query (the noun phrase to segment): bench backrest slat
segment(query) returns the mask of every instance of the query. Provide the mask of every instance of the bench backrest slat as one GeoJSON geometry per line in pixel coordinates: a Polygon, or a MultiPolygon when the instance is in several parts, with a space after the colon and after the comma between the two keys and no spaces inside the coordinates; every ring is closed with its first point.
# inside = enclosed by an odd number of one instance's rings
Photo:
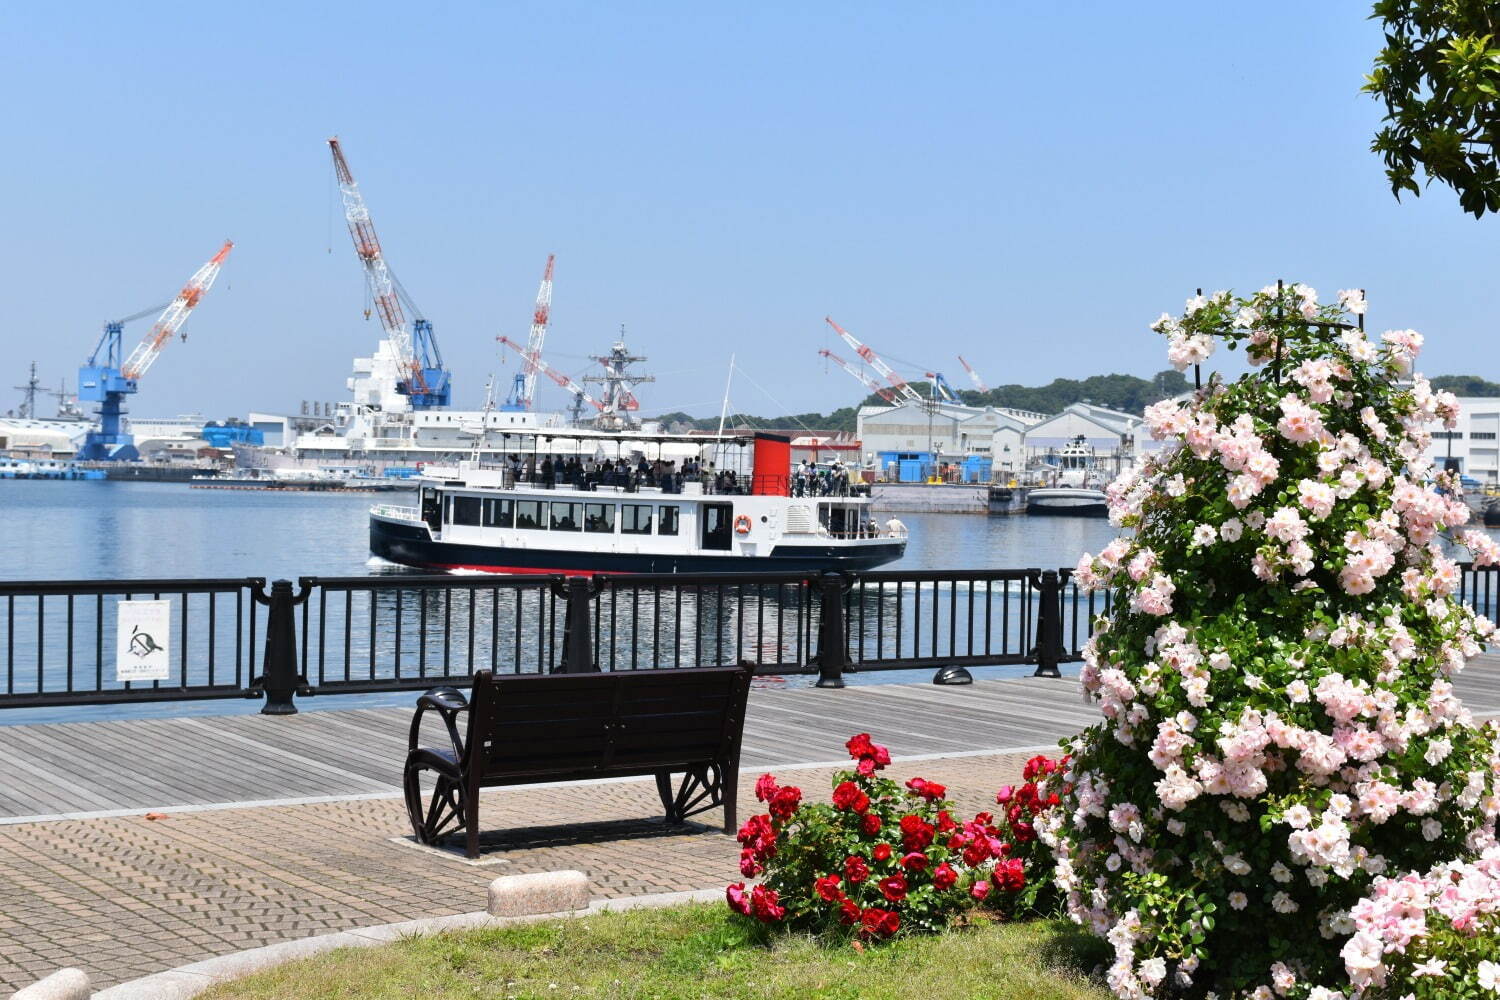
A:
{"type": "Polygon", "coordinates": [[[473,788],[507,779],[603,773],[736,759],[750,676],[748,667],[719,667],[569,675],[493,676],[486,671],[476,674],[471,701],[465,768],[473,788]]]}

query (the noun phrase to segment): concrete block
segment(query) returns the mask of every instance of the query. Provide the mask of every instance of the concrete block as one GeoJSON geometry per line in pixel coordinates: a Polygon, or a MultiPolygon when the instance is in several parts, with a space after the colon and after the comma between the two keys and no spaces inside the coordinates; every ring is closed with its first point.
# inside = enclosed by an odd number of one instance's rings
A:
{"type": "Polygon", "coordinates": [[[586,909],[589,903],[589,881],[585,874],[579,871],[565,870],[561,871],[499,877],[491,882],[488,891],[488,912],[495,917],[507,917],[568,912],[586,909]]]}
{"type": "Polygon", "coordinates": [[[214,980],[205,976],[172,970],[123,983],[108,988],[94,995],[93,1000],[190,1000],[214,985],[214,980]]]}
{"type": "Polygon", "coordinates": [[[90,981],[86,973],[76,968],[65,968],[54,973],[35,983],[20,990],[13,995],[13,1000],[87,1000],[91,995],[90,981]]]}

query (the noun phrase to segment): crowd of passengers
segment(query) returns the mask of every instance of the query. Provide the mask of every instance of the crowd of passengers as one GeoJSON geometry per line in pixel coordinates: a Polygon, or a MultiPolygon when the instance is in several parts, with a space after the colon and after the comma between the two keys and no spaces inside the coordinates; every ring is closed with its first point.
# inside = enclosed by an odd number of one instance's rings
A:
{"type": "Polygon", "coordinates": [[[696,459],[688,459],[680,464],[671,460],[648,461],[643,456],[633,464],[628,459],[598,460],[546,456],[538,464],[534,457],[524,462],[519,455],[509,455],[506,465],[511,482],[530,483],[551,489],[563,486],[586,491],[596,490],[600,485],[634,493],[643,487],[656,488],[665,493],[682,493],[684,483],[701,482],[704,493],[737,494],[746,492],[744,485],[733,470],[716,470],[696,459]]]}
{"type": "Polygon", "coordinates": [[[818,468],[805,459],[794,471],[792,479],[792,493],[793,497],[814,496],[847,496],[851,494],[849,473],[841,461],[835,461],[831,468],[818,468]]]}

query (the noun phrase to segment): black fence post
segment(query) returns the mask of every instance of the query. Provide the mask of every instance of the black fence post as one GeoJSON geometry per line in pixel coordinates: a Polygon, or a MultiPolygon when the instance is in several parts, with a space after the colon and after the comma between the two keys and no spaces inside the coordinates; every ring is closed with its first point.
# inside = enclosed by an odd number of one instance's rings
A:
{"type": "Polygon", "coordinates": [[[818,649],[815,658],[820,672],[815,687],[834,689],[844,688],[843,673],[849,661],[844,625],[844,609],[845,577],[839,572],[826,572],[818,578],[820,617],[818,649]]]}
{"type": "Polygon", "coordinates": [[[294,608],[307,600],[311,588],[304,586],[300,593],[294,595],[291,581],[283,579],[272,582],[270,596],[266,595],[259,583],[251,593],[255,601],[268,607],[262,675],[252,680],[248,696],[264,694],[265,701],[260,714],[275,715],[292,715],[298,712],[293,700],[295,694],[311,695],[313,691],[305,677],[299,674],[297,663],[297,641],[294,608]]]}
{"type": "Polygon", "coordinates": [[[1040,577],[1033,577],[1033,585],[1038,589],[1039,607],[1036,622],[1036,643],[1035,647],[1037,668],[1032,676],[1038,677],[1057,678],[1061,677],[1059,665],[1064,654],[1061,605],[1062,587],[1058,570],[1046,570],[1041,572],[1040,577]]]}
{"type": "Polygon", "coordinates": [[[560,586],[554,581],[554,593],[566,601],[563,649],[556,672],[561,673],[599,672],[592,645],[591,600],[599,588],[591,585],[590,579],[582,576],[569,576],[560,586]]]}

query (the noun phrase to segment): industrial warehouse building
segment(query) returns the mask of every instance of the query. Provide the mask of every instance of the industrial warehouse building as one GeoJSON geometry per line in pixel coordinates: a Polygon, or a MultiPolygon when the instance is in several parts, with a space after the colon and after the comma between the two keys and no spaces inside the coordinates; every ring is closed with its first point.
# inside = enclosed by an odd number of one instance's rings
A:
{"type": "Polygon", "coordinates": [[[1449,463],[1461,473],[1489,487],[1500,486],[1500,418],[1500,397],[1459,397],[1460,414],[1455,428],[1451,431],[1439,427],[1433,431],[1430,457],[1438,468],[1448,467],[1449,463]]]}
{"type": "Polygon", "coordinates": [[[1082,437],[1093,449],[1102,467],[1112,472],[1134,460],[1140,450],[1153,450],[1157,445],[1142,434],[1142,417],[1086,403],[1074,403],[1055,416],[1008,408],[976,407],[940,401],[909,401],[896,406],[864,406],[857,415],[857,432],[867,467],[875,467],[887,481],[921,481],[945,464],[959,465],[961,482],[1006,481],[1021,474],[1028,466],[1046,461],[1066,444],[1082,437]]]}

